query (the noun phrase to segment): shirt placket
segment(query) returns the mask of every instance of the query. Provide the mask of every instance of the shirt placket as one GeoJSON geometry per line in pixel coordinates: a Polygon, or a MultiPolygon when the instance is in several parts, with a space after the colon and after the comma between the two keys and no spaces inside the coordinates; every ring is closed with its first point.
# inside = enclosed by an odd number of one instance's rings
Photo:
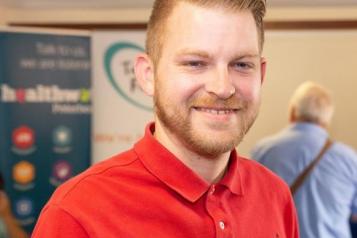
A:
{"type": "Polygon", "coordinates": [[[226,213],[223,209],[222,202],[223,204],[222,198],[218,195],[221,194],[217,190],[222,188],[217,185],[213,184],[215,185],[211,185],[209,190],[207,194],[206,204],[206,208],[215,225],[216,237],[217,238],[233,238],[231,230],[232,231],[231,227],[230,222],[226,213]]]}

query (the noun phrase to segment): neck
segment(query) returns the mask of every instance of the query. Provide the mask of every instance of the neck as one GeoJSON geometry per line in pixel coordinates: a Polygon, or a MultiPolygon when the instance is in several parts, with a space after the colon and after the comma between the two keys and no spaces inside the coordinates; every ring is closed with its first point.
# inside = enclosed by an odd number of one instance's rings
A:
{"type": "Polygon", "coordinates": [[[182,159],[180,160],[184,163],[199,175],[206,181],[210,184],[216,183],[222,179],[225,173],[228,166],[229,158],[229,154],[218,158],[213,159],[211,158],[207,158],[199,157],[186,159],[182,159]]]}
{"type": "Polygon", "coordinates": [[[183,163],[197,174],[207,182],[210,184],[218,182],[224,175],[229,162],[230,152],[223,153],[215,157],[208,157],[202,156],[190,150],[179,140],[158,122],[155,122],[155,132],[154,137],[183,163]]]}
{"type": "Polygon", "coordinates": [[[312,121],[306,120],[302,120],[303,119],[299,120],[293,120],[292,123],[309,123],[322,127],[324,129],[328,129],[328,124],[321,122],[312,121]]]}

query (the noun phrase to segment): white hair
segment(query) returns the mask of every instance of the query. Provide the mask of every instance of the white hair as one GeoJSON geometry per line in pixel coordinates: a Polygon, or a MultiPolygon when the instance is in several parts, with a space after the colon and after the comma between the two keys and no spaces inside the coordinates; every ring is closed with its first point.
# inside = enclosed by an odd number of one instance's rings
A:
{"type": "Polygon", "coordinates": [[[297,88],[292,97],[290,101],[290,111],[293,111],[296,120],[310,122],[320,124],[329,125],[333,115],[334,109],[333,101],[330,93],[327,89],[316,83],[308,81],[302,84],[297,88]]]}

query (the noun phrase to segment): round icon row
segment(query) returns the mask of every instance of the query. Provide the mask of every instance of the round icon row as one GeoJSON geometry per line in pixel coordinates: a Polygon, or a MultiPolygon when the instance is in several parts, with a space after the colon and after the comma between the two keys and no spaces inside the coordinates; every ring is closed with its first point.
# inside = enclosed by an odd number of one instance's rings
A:
{"type": "MultiPolygon", "coordinates": [[[[12,149],[16,154],[25,155],[30,154],[36,150],[36,135],[35,131],[31,128],[25,125],[21,125],[13,130],[12,135],[12,149]]],[[[52,140],[54,147],[54,151],[58,153],[68,153],[71,149],[72,137],[72,133],[71,129],[62,125],[55,128],[52,132],[52,140]]]]}
{"type": "MultiPolygon", "coordinates": [[[[12,172],[12,176],[15,183],[15,188],[19,190],[28,190],[33,188],[36,175],[36,169],[34,165],[28,161],[23,160],[17,163],[13,167],[12,172]]],[[[57,186],[73,176],[72,165],[68,161],[64,160],[59,160],[53,163],[52,169],[52,173],[50,177],[51,181],[55,180],[57,186]]]]}

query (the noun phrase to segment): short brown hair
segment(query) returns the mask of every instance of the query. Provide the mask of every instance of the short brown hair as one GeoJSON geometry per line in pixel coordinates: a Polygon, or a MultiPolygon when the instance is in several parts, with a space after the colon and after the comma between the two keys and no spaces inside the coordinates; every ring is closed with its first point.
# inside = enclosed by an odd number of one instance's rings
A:
{"type": "Polygon", "coordinates": [[[154,62],[154,64],[158,63],[161,53],[162,48],[164,41],[164,34],[166,25],[165,23],[168,18],[171,14],[174,8],[178,2],[187,2],[199,6],[212,8],[215,7],[223,7],[230,11],[247,10],[251,11],[254,17],[256,24],[258,32],[259,38],[260,50],[261,52],[263,47],[264,41],[264,35],[263,18],[265,14],[266,10],[266,0],[155,0],[150,18],[148,24],[146,44],[146,49],[147,53],[154,62]]]}

